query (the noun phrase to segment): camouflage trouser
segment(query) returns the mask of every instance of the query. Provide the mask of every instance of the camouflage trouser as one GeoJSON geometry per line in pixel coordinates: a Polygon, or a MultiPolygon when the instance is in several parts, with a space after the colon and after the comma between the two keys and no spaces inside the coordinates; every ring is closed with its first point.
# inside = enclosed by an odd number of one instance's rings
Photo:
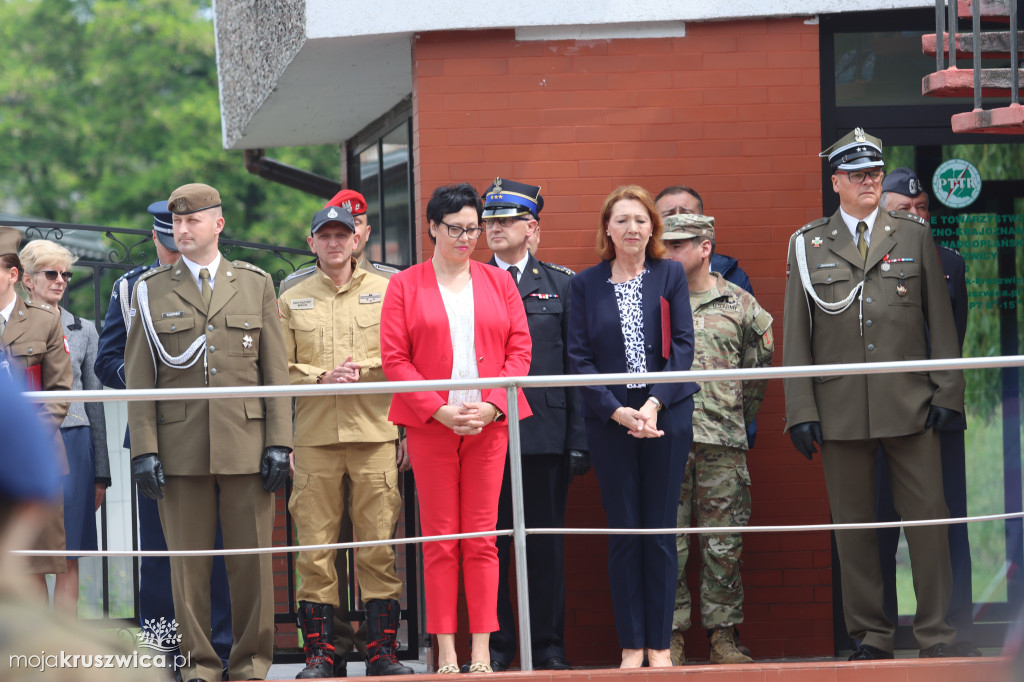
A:
{"type": "MultiPolygon", "coordinates": [[[[746,526],[749,522],[751,510],[750,483],[745,450],[723,446],[694,443],[689,455],[677,513],[677,527],[695,527],[746,526]]],[[[716,535],[699,536],[702,563],[701,578],[701,615],[704,628],[712,629],[742,623],[743,589],[739,571],[742,546],[742,534],[716,535]]],[[[673,630],[686,631],[691,625],[691,598],[686,584],[685,567],[689,552],[689,535],[681,534],[676,537],[679,563],[673,630]]]]}

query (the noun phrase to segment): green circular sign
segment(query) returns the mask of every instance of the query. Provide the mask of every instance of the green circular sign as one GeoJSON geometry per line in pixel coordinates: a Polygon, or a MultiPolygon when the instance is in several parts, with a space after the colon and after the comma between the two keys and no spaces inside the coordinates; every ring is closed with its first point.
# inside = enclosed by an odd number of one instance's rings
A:
{"type": "Polygon", "coordinates": [[[934,196],[943,204],[952,208],[963,208],[968,206],[976,200],[980,194],[982,186],[982,181],[980,173],[974,165],[964,159],[951,159],[942,163],[936,170],[932,179],[932,187],[934,196]]]}

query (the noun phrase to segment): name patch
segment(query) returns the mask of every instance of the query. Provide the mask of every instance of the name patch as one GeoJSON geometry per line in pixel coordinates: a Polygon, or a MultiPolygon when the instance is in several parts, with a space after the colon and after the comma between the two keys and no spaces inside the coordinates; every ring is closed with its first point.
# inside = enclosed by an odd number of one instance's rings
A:
{"type": "Polygon", "coordinates": [[[168,312],[162,313],[161,318],[179,318],[184,316],[184,311],[176,311],[172,312],[168,312]]]}
{"type": "Polygon", "coordinates": [[[289,301],[289,307],[292,310],[312,310],[314,307],[314,300],[311,296],[310,298],[296,299],[289,301]]]}
{"type": "Polygon", "coordinates": [[[378,293],[372,293],[368,294],[359,294],[359,304],[367,304],[380,303],[382,300],[382,294],[378,293]]]}
{"type": "Polygon", "coordinates": [[[824,263],[817,265],[817,269],[823,269],[834,268],[838,267],[838,263],[824,263]]]}

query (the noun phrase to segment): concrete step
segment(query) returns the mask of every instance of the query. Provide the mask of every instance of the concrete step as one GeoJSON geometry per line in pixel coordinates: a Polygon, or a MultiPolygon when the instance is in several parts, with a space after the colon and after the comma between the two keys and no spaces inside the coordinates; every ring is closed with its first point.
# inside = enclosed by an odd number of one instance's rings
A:
{"type": "MultiPolygon", "coordinates": [[[[1009,58],[1010,48],[1010,31],[987,31],[979,33],[979,41],[982,58],[1009,58]]],[[[953,39],[957,58],[970,58],[973,54],[974,37],[972,33],[957,33],[953,39]]],[[[933,57],[936,53],[936,36],[932,34],[922,35],[922,52],[933,57]]],[[[1024,31],[1018,31],[1018,54],[1024,53],[1024,31]]],[[[944,55],[948,53],[948,33],[943,33],[941,39],[941,49],[944,55]]]]}
{"type": "Polygon", "coordinates": [[[1024,135],[1024,106],[1012,104],[1008,106],[989,110],[979,110],[953,115],[951,121],[953,133],[982,133],[1024,135]]]}
{"type": "MultiPolygon", "coordinates": [[[[973,97],[974,89],[974,74],[973,69],[950,68],[942,71],[926,75],[922,80],[922,94],[926,96],[941,97],[973,97]]],[[[1011,74],[1011,69],[1007,68],[999,69],[983,69],[981,73],[982,97],[1005,97],[1009,94],[1011,74]]],[[[1024,89],[1024,69],[1018,69],[1018,86],[1024,89]]]]}

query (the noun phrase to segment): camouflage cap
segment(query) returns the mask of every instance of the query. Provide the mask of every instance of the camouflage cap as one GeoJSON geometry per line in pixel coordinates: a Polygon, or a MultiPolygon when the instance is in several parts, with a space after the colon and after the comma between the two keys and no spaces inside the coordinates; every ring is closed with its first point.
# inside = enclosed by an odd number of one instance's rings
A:
{"type": "Polygon", "coordinates": [[[14,227],[4,226],[0,226],[0,255],[17,254],[19,250],[22,239],[22,233],[14,227]]]}
{"type": "Polygon", "coordinates": [[[664,230],[662,234],[662,240],[680,240],[696,238],[701,238],[714,241],[714,217],[698,214],[675,214],[664,218],[664,230]]]}
{"type": "Polygon", "coordinates": [[[185,215],[221,206],[221,199],[218,191],[209,185],[198,183],[190,183],[182,186],[173,191],[167,201],[169,211],[174,214],[185,215]]]}

